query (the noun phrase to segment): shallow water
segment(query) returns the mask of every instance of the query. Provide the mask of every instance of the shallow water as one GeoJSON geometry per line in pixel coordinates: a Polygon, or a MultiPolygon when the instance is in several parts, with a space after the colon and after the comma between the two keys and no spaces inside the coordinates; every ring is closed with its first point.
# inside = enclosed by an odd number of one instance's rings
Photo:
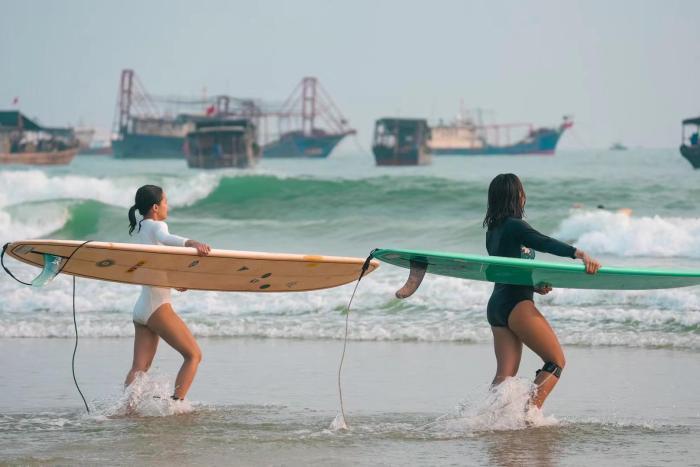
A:
{"type": "Polygon", "coordinates": [[[155,394],[167,395],[180,360],[172,350],[162,347],[151,374],[143,385],[142,409],[127,415],[118,411],[125,397],[118,386],[130,364],[130,342],[125,339],[84,339],[79,349],[76,373],[93,412],[85,414],[69,373],[72,344],[68,339],[0,339],[0,354],[16,356],[2,362],[10,378],[0,382],[0,389],[5,396],[0,406],[0,451],[4,460],[15,463],[40,462],[73,464],[114,463],[304,464],[339,465],[361,464],[588,465],[592,462],[621,465],[691,464],[700,454],[696,441],[700,431],[700,404],[696,392],[699,363],[696,353],[686,351],[575,347],[568,349],[568,367],[543,413],[532,416],[526,424],[523,409],[528,380],[540,363],[526,352],[520,380],[512,380],[497,398],[487,392],[493,364],[490,346],[475,344],[352,342],[342,382],[349,430],[333,431],[329,427],[339,408],[334,378],[341,344],[335,341],[208,338],[200,340],[205,358],[187,405],[151,397],[155,394]]]}

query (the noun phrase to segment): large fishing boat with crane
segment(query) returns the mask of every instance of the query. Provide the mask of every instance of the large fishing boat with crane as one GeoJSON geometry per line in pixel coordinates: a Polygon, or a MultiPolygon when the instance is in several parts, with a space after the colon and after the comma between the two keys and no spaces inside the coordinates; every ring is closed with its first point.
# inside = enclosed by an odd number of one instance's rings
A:
{"type": "Polygon", "coordinates": [[[529,123],[484,124],[481,118],[481,112],[477,110],[477,118],[471,118],[466,112],[462,111],[452,123],[445,124],[441,122],[432,127],[432,138],[430,144],[433,155],[455,155],[460,156],[483,155],[501,155],[554,154],[557,145],[564,131],[572,127],[574,122],[568,116],[564,116],[562,122],[556,127],[537,127],[529,123]]]}
{"type": "Polygon", "coordinates": [[[268,158],[326,158],[344,137],[355,133],[332,100],[316,78],[306,76],[282,105],[270,104],[259,99],[241,98],[223,95],[198,99],[189,99],[174,97],[160,97],[148,94],[133,70],[122,70],[115,119],[114,132],[119,135],[112,144],[115,158],[185,158],[185,137],[196,130],[198,123],[212,119],[219,121],[229,118],[239,123],[243,119],[248,119],[258,131],[262,156],[268,158]]]}
{"type": "Polygon", "coordinates": [[[348,123],[329,95],[321,85],[317,78],[305,76],[279,110],[265,113],[265,118],[273,118],[277,126],[277,135],[266,135],[266,142],[263,147],[263,158],[327,158],[339,142],[346,136],[356,134],[355,130],[349,127],[348,123]]]}

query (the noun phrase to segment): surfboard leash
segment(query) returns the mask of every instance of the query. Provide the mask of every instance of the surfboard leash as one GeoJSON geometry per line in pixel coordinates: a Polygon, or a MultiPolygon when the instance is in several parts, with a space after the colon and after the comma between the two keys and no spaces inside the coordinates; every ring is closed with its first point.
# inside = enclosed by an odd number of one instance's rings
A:
{"type": "MultiPolygon", "coordinates": [[[[73,379],[76,387],[84,403],[87,413],[90,414],[90,410],[85,398],[78,384],[75,372],[75,357],[77,352],[79,337],[77,324],[75,300],[76,292],[76,276],[73,274],[72,297],[72,304],[73,320],[75,332],[75,343],[72,356],[71,366],[73,379]]],[[[4,257],[6,250],[10,243],[6,243],[2,249],[2,253],[0,253],[0,263],[7,274],[18,282],[24,285],[32,286],[32,284],[23,281],[17,278],[4,264],[4,257]]],[[[92,240],[87,240],[78,246],[65,260],[56,273],[57,276],[63,270],[75,253],[92,240]]]]}
{"type": "Polygon", "coordinates": [[[25,282],[17,278],[4,264],[4,256],[8,247],[10,244],[9,242],[5,244],[4,244],[2,248],[2,253],[0,253],[0,264],[7,274],[15,280],[21,284],[30,286],[33,284],[25,282]]]}
{"type": "Polygon", "coordinates": [[[345,311],[345,327],[343,348],[339,364],[337,376],[337,382],[340,406],[343,425],[341,428],[347,429],[342,392],[341,375],[348,341],[349,321],[349,316],[352,303],[360,282],[367,271],[377,249],[376,247],[370,253],[363,264],[360,273],[345,311]]]}

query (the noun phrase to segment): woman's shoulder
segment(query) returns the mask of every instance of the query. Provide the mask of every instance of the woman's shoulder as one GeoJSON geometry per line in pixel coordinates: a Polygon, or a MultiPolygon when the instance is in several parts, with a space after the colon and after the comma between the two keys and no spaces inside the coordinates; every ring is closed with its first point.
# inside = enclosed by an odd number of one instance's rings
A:
{"type": "Polygon", "coordinates": [[[496,224],[488,228],[487,233],[495,230],[511,230],[523,228],[529,228],[529,224],[521,218],[509,216],[503,218],[496,224]]]}
{"type": "Polygon", "coordinates": [[[524,219],[518,217],[509,216],[503,219],[503,225],[522,225],[527,223],[523,220],[524,219]]]}
{"type": "Polygon", "coordinates": [[[508,217],[503,220],[502,227],[509,229],[516,229],[531,228],[529,224],[524,220],[518,217],[508,217]]]}
{"type": "Polygon", "coordinates": [[[142,220],[142,225],[146,225],[150,227],[150,228],[157,229],[167,228],[167,224],[163,221],[148,218],[142,220]]]}

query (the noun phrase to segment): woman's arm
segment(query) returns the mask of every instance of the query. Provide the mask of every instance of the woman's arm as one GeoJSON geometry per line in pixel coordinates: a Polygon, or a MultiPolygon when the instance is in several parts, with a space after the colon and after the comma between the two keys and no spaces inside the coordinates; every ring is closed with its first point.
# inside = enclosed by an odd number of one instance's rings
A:
{"type": "Polygon", "coordinates": [[[576,249],[570,245],[542,234],[533,228],[526,222],[521,220],[517,220],[518,236],[522,245],[535,250],[560,256],[575,259],[576,249]]]}
{"type": "Polygon", "coordinates": [[[586,272],[590,274],[595,274],[601,266],[599,262],[583,251],[565,243],[542,234],[537,231],[524,221],[517,221],[520,226],[521,243],[525,246],[540,251],[564,257],[570,257],[574,259],[581,259],[585,266],[586,272]]]}
{"type": "Polygon", "coordinates": [[[192,247],[196,249],[198,255],[203,256],[208,255],[211,249],[209,245],[194,240],[171,234],[169,232],[167,225],[163,222],[158,222],[156,233],[156,240],[164,245],[192,247]]]}
{"type": "Polygon", "coordinates": [[[160,243],[164,245],[173,246],[187,246],[186,243],[189,239],[175,235],[169,233],[168,226],[163,221],[159,221],[155,223],[155,239],[160,243]]]}

